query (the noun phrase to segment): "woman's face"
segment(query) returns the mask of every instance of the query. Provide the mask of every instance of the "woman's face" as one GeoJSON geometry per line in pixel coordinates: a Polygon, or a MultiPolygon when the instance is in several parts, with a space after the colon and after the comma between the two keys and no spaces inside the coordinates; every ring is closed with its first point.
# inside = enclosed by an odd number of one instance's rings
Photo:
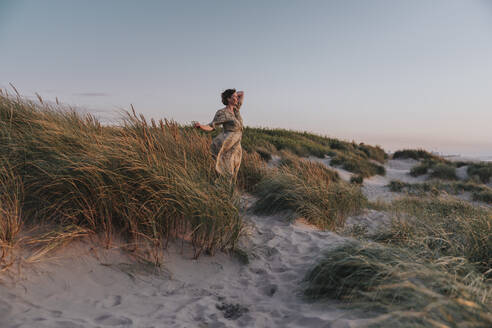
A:
{"type": "Polygon", "coordinates": [[[237,104],[238,100],[237,96],[238,98],[236,91],[228,100],[228,104],[233,106],[237,104]]]}

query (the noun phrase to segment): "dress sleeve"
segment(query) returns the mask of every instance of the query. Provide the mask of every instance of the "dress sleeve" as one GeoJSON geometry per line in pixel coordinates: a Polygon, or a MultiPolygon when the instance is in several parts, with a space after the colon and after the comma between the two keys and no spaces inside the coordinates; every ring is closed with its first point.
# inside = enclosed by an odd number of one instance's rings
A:
{"type": "Polygon", "coordinates": [[[215,115],[213,120],[209,124],[209,126],[215,129],[222,124],[226,123],[228,120],[223,110],[218,110],[215,115]]]}

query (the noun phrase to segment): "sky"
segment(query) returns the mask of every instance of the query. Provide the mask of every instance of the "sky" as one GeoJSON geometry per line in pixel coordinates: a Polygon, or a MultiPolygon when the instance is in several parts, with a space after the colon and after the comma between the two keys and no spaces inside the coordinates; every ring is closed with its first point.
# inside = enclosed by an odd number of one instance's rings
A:
{"type": "Polygon", "coordinates": [[[217,0],[143,1],[0,0],[0,87],[11,91],[10,82],[26,97],[34,97],[35,91],[48,101],[56,99],[112,122],[131,104],[147,117],[173,119],[186,125],[195,120],[207,124],[221,107],[220,93],[229,87],[245,91],[245,99],[241,112],[246,125],[308,131],[341,139],[380,145],[388,151],[404,148],[422,148],[443,153],[476,156],[492,155],[492,0],[419,0],[325,1],[305,0],[235,1],[217,0]]]}

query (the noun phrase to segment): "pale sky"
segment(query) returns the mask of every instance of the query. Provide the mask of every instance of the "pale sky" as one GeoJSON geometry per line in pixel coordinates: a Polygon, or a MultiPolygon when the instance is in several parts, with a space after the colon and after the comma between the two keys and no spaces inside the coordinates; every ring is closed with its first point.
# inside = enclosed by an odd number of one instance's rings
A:
{"type": "Polygon", "coordinates": [[[195,120],[208,123],[220,107],[220,92],[228,88],[244,89],[246,98],[241,112],[247,125],[305,130],[342,139],[381,145],[387,150],[422,147],[429,150],[468,155],[492,155],[492,0],[460,1],[451,0],[323,1],[250,1],[107,1],[16,1],[0,0],[0,87],[9,89],[12,82],[24,96],[33,97],[36,91],[45,99],[54,100],[56,96],[63,102],[95,113],[102,118],[115,117],[117,110],[132,105],[147,117],[174,119],[183,124],[195,120]]]}

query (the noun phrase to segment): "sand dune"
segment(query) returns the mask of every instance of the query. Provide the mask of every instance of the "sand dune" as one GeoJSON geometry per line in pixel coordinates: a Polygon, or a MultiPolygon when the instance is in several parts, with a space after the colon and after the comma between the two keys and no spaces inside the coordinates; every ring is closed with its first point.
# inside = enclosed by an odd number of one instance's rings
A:
{"type": "MultiPolygon", "coordinates": [[[[0,327],[210,327],[358,327],[365,322],[335,303],[311,303],[305,300],[301,293],[302,279],[307,271],[326,250],[344,242],[347,238],[332,232],[320,231],[301,221],[288,222],[282,214],[275,216],[259,216],[247,214],[245,218],[247,229],[240,242],[240,249],[249,254],[249,264],[244,264],[236,257],[221,253],[212,257],[205,255],[196,260],[192,259],[193,251],[187,244],[176,243],[170,245],[164,254],[165,261],[162,270],[137,262],[117,247],[108,250],[80,241],[58,252],[55,257],[34,265],[23,266],[14,280],[4,276],[0,288],[0,327]]],[[[422,181],[425,177],[413,178],[408,175],[410,168],[418,162],[411,160],[391,160],[386,164],[387,175],[365,179],[363,189],[368,199],[388,201],[396,196],[385,187],[389,181],[395,179],[411,182],[422,181]]],[[[388,225],[389,218],[381,212],[369,210],[363,214],[348,219],[347,224],[365,225],[371,234],[388,225]]],[[[243,202],[246,209],[254,200],[251,196],[243,195],[243,202]]],[[[350,172],[337,169],[343,179],[350,179],[350,172]]]]}

